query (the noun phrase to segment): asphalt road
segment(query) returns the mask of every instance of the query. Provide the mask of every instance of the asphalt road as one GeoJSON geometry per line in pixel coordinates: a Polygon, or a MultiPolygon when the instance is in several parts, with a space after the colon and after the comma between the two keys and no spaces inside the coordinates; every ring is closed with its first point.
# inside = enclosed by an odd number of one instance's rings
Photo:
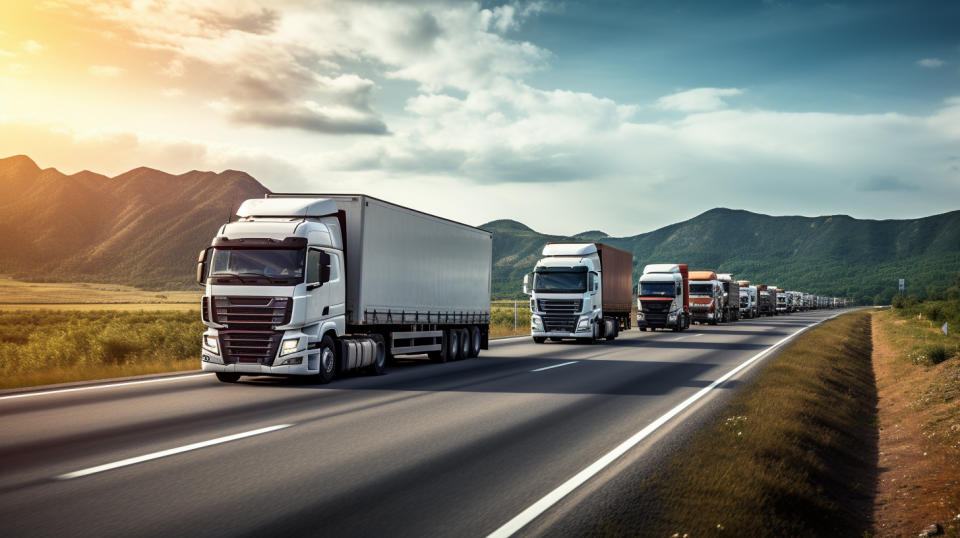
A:
{"type": "Polygon", "coordinates": [[[133,384],[0,398],[0,536],[262,535],[405,536],[481,536],[559,532],[571,526],[570,517],[589,517],[590,494],[628,465],[657,461],[681,429],[712,403],[724,399],[769,353],[726,380],[728,373],[792,334],[838,312],[820,311],[713,326],[695,326],[685,333],[628,331],[611,343],[592,345],[561,343],[534,344],[527,338],[497,341],[480,358],[442,365],[416,359],[391,367],[385,377],[348,377],[324,386],[271,378],[246,378],[238,385],[221,384],[211,375],[156,379],[133,384]]]}

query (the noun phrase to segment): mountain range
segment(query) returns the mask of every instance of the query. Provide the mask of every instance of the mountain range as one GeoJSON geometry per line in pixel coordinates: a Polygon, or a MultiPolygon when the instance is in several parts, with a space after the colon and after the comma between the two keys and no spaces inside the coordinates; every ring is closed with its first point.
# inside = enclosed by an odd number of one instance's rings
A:
{"type": "MultiPolygon", "coordinates": [[[[180,289],[191,286],[196,255],[244,199],[261,197],[270,191],[248,174],[230,169],[220,173],[193,171],[178,175],[141,167],[111,178],[87,171],[66,175],[52,168],[42,169],[27,156],[17,155],[0,161],[0,273],[31,281],[81,281],[123,283],[151,289],[180,289]]],[[[955,282],[960,266],[960,210],[912,220],[862,220],[843,215],[812,217],[764,215],[741,210],[716,208],[690,219],[643,234],[617,238],[595,230],[569,236],[542,234],[514,220],[496,220],[479,226],[494,233],[493,298],[518,298],[523,275],[531,269],[547,241],[600,241],[634,253],[636,278],[646,263],[688,263],[692,268],[732,272],[736,277],[825,295],[849,297],[861,303],[887,303],[896,291],[897,279],[906,278],[908,291],[921,296],[955,282]]]]}

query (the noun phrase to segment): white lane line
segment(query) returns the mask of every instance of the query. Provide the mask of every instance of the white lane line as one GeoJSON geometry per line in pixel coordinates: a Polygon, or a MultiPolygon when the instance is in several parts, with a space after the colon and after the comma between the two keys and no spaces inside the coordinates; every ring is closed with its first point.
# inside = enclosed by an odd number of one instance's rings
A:
{"type": "Polygon", "coordinates": [[[56,479],[65,480],[82,477],[106,471],[140,463],[207,447],[275,431],[293,426],[293,424],[282,424],[240,433],[170,449],[93,467],[57,476],[56,479]]]}
{"type": "Polygon", "coordinates": [[[672,341],[676,341],[687,338],[692,337],[694,337],[703,336],[702,332],[697,334],[687,335],[672,339],[672,341]]]}
{"type": "Polygon", "coordinates": [[[0,396],[0,400],[31,397],[71,392],[114,388],[141,384],[169,382],[193,378],[214,375],[211,373],[202,373],[179,376],[137,381],[124,382],[109,384],[60,389],[38,392],[31,392],[19,394],[0,396]]]}
{"type": "Polygon", "coordinates": [[[580,361],[571,361],[569,362],[563,363],[545,367],[537,369],[532,370],[529,372],[538,372],[555,368],[561,367],[578,363],[580,361]]]}
{"type": "Polygon", "coordinates": [[[835,318],[838,314],[834,315],[802,328],[772,345],[765,350],[753,356],[693,395],[660,417],[552,491],[491,533],[486,538],[506,538],[511,536],[543,513],[566,496],[612,463],[675,416],[700,399],[709,392],[793,337],[825,321],[835,318]]]}

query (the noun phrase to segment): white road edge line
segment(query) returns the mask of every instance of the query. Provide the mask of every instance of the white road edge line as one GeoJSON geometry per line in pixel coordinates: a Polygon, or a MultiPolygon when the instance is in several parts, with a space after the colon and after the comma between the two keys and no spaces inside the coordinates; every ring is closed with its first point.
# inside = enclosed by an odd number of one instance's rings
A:
{"type": "Polygon", "coordinates": [[[671,419],[718,386],[787,341],[815,326],[839,315],[839,313],[802,328],[772,345],[765,350],[753,356],[693,395],[657,419],[555,489],[494,531],[489,534],[487,538],[508,538],[542,514],[555,504],[608,466],[671,419]]]}
{"type": "Polygon", "coordinates": [[[532,370],[529,372],[538,372],[551,369],[578,363],[580,361],[572,361],[568,362],[545,367],[537,369],[532,370]]]}
{"type": "Polygon", "coordinates": [[[293,426],[293,424],[282,424],[249,431],[191,444],[176,448],[165,450],[123,460],[76,471],[57,476],[58,480],[67,480],[87,476],[98,473],[140,463],[211,446],[271,432],[293,426]]]}
{"type": "Polygon", "coordinates": [[[31,397],[38,396],[79,391],[114,388],[141,384],[177,381],[186,379],[214,375],[211,373],[203,373],[199,374],[194,374],[179,376],[137,381],[124,382],[109,384],[60,389],[38,392],[32,392],[0,396],[0,400],[31,397]]]}

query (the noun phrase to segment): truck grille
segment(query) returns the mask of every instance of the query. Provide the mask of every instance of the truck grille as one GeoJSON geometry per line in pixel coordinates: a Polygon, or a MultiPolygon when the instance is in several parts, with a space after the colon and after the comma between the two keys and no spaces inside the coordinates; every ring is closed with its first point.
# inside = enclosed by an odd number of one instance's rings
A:
{"type": "Polygon", "coordinates": [[[672,302],[668,301],[641,301],[642,309],[644,314],[644,318],[648,326],[655,327],[662,327],[666,326],[669,312],[672,302]]]}
{"type": "Polygon", "coordinates": [[[233,296],[214,296],[213,301],[213,321],[231,328],[253,330],[272,330],[274,326],[289,323],[292,310],[292,300],[287,297],[255,297],[233,296]]]}
{"type": "Polygon", "coordinates": [[[274,331],[240,330],[224,330],[219,332],[224,362],[228,364],[238,363],[259,364],[271,366],[276,355],[282,332],[274,331]]]}
{"type": "Polygon", "coordinates": [[[540,299],[538,302],[538,311],[542,313],[541,317],[543,321],[545,331],[550,332],[554,331],[561,332],[575,332],[576,326],[582,306],[583,301],[579,299],[573,300],[547,299],[540,299]]]}

